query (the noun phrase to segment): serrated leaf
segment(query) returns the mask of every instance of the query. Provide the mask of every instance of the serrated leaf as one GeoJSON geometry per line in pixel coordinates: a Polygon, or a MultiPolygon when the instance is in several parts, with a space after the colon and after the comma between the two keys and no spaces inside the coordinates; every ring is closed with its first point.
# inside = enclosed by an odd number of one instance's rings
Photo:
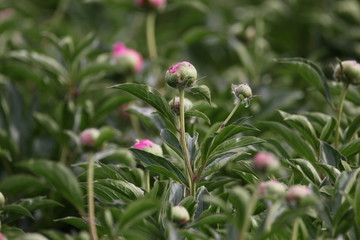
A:
{"type": "Polygon", "coordinates": [[[193,87],[189,89],[189,91],[194,94],[198,94],[201,95],[211,106],[211,96],[210,89],[205,85],[197,85],[193,87]]]}
{"type": "Polygon", "coordinates": [[[45,178],[50,184],[54,186],[57,191],[66,199],[76,207],[79,211],[83,211],[83,197],[80,186],[76,178],[70,170],[62,164],[53,162],[49,160],[29,160],[31,161],[24,162],[20,164],[21,167],[26,169],[36,175],[45,178]]]}
{"type": "Polygon", "coordinates": [[[169,105],[167,101],[163,98],[157,90],[151,87],[144,85],[140,84],[126,83],[125,84],[121,84],[110,87],[112,88],[119,89],[129,93],[144,101],[150,105],[155,109],[158,111],[158,112],[164,119],[166,121],[175,129],[176,129],[175,122],[175,117],[171,110],[169,105]]]}
{"type": "Polygon", "coordinates": [[[179,169],[173,164],[168,160],[162,157],[158,156],[155,155],[142,150],[132,148],[131,150],[135,156],[135,157],[139,159],[144,166],[151,169],[161,169],[167,176],[176,177],[174,180],[176,180],[185,184],[187,183],[187,181],[182,171],[179,169]],[[153,166],[155,168],[150,168],[153,166]]]}
{"type": "Polygon", "coordinates": [[[275,61],[279,63],[283,64],[287,66],[291,69],[298,72],[305,80],[316,88],[325,98],[328,104],[332,107],[333,107],[332,99],[329,87],[325,76],[321,69],[314,63],[306,59],[300,58],[282,58],[280,59],[276,59],[275,61]]]}

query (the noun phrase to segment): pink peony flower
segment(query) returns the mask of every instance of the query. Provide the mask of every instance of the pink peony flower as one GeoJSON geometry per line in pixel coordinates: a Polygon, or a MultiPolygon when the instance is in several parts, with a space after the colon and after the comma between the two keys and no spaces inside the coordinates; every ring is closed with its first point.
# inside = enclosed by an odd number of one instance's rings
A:
{"type": "Polygon", "coordinates": [[[132,147],[132,148],[139,149],[145,151],[146,151],[155,155],[162,156],[163,154],[162,150],[160,145],[153,143],[151,140],[145,139],[141,140],[136,140],[136,142],[132,147]]]}
{"type": "Polygon", "coordinates": [[[127,48],[123,43],[119,42],[115,44],[113,49],[112,54],[113,59],[115,59],[119,66],[121,71],[126,72],[140,72],[143,67],[143,59],[140,53],[139,54],[136,50],[129,48],[127,48]]]}
{"type": "Polygon", "coordinates": [[[312,192],[307,186],[301,185],[294,185],[290,187],[287,192],[286,199],[290,206],[292,206],[305,205],[305,204],[313,202],[313,199],[311,198],[312,194],[312,192]]]}
{"type": "Polygon", "coordinates": [[[7,238],[4,234],[0,233],[0,240],[7,240],[7,238]]]}
{"type": "Polygon", "coordinates": [[[278,160],[273,154],[265,152],[261,152],[257,154],[256,154],[254,158],[253,157],[255,168],[261,171],[264,171],[271,170],[269,171],[276,170],[280,165],[278,160]]]}
{"type": "Polygon", "coordinates": [[[276,198],[283,195],[285,193],[286,187],[283,183],[281,183],[276,180],[268,180],[270,181],[261,182],[258,189],[260,195],[265,197],[276,198]]]}

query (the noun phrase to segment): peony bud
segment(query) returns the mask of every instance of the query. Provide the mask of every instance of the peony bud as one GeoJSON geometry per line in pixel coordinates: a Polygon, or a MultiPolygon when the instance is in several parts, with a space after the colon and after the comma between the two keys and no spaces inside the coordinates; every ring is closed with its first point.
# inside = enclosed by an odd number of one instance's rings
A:
{"type": "Polygon", "coordinates": [[[164,8],[166,4],[166,0],[135,0],[136,4],[141,7],[145,7],[144,8],[156,10],[157,9],[162,9],[164,8]]]}
{"type": "Polygon", "coordinates": [[[168,85],[172,87],[177,89],[181,89],[188,88],[192,86],[196,83],[197,76],[197,72],[195,68],[191,63],[184,61],[171,66],[167,71],[165,77],[165,79],[168,85]]]}
{"type": "Polygon", "coordinates": [[[158,156],[162,156],[163,154],[162,149],[160,145],[156,144],[151,141],[147,139],[142,139],[144,140],[136,140],[135,146],[134,144],[132,147],[132,148],[139,149],[153,154],[158,156]]]}
{"type": "Polygon", "coordinates": [[[298,206],[304,206],[313,204],[315,201],[312,191],[306,186],[302,185],[294,185],[290,187],[287,192],[286,199],[289,205],[293,207],[298,206]]]}
{"type": "Polygon", "coordinates": [[[4,234],[0,233],[0,240],[7,240],[7,238],[4,234]]]}
{"type": "Polygon", "coordinates": [[[349,82],[350,83],[355,85],[360,83],[360,64],[353,60],[347,60],[349,61],[345,61],[341,62],[342,68],[342,70],[340,64],[337,64],[334,71],[334,77],[339,80],[344,80],[349,82]]]}
{"type": "Polygon", "coordinates": [[[278,160],[273,154],[265,152],[259,152],[261,153],[257,153],[253,159],[254,160],[254,164],[256,169],[263,172],[268,171],[273,171],[277,170],[280,166],[280,164],[278,160]]]}
{"type": "Polygon", "coordinates": [[[247,100],[251,99],[253,95],[252,96],[252,91],[250,87],[247,83],[241,83],[243,84],[236,85],[232,85],[233,94],[234,94],[236,98],[242,102],[247,100]]]}
{"type": "Polygon", "coordinates": [[[0,207],[4,206],[5,202],[5,198],[3,194],[2,193],[1,191],[0,193],[0,207]]]}
{"type": "Polygon", "coordinates": [[[189,214],[186,208],[180,205],[178,205],[173,207],[172,206],[171,213],[171,219],[176,223],[182,225],[188,222],[190,218],[189,214]]]}
{"type": "Polygon", "coordinates": [[[83,146],[92,147],[93,147],[96,141],[100,135],[100,131],[98,129],[94,128],[87,128],[89,129],[85,129],[82,133],[81,131],[80,137],[80,141],[83,146]]]}
{"type": "MultiPolygon", "coordinates": [[[[171,109],[175,114],[179,115],[180,111],[180,98],[178,97],[174,97],[169,103],[171,109]]],[[[189,111],[192,107],[193,106],[191,101],[189,99],[185,98],[184,99],[184,106],[185,112],[189,111]]]]}
{"type": "Polygon", "coordinates": [[[134,49],[128,48],[123,44],[124,43],[119,42],[114,45],[114,46],[112,54],[113,59],[114,59],[118,66],[121,73],[136,73],[140,71],[143,67],[143,59],[141,55],[136,51],[134,49]]]}
{"type": "Polygon", "coordinates": [[[285,194],[286,188],[285,184],[281,183],[276,180],[271,180],[264,182],[260,183],[258,190],[260,195],[266,198],[276,199],[284,195],[285,194]]]}

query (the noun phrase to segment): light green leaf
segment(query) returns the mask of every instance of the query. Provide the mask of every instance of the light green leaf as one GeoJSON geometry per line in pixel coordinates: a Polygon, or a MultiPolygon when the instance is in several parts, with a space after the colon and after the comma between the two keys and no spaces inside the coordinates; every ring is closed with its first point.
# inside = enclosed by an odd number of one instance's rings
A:
{"type": "Polygon", "coordinates": [[[211,96],[210,89],[205,85],[197,85],[193,87],[189,89],[189,91],[194,94],[200,94],[211,106],[211,96]]]}

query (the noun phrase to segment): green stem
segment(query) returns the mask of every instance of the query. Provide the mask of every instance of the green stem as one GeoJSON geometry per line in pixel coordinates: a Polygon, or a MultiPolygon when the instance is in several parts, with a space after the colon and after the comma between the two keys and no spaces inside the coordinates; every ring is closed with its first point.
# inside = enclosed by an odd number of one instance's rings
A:
{"type": "Polygon", "coordinates": [[[98,238],[95,223],[95,215],[94,196],[93,184],[94,178],[94,157],[92,153],[88,159],[88,168],[87,177],[88,197],[88,222],[90,230],[91,238],[93,240],[98,240],[98,238]]]}
{"type": "Polygon", "coordinates": [[[157,51],[155,35],[155,25],[156,13],[154,12],[150,12],[147,14],[146,23],[146,29],[147,43],[149,54],[150,59],[154,61],[157,59],[158,55],[157,56],[157,51]]]}
{"type": "Polygon", "coordinates": [[[344,102],[345,100],[348,89],[349,84],[347,83],[346,82],[342,90],[339,101],[337,112],[336,120],[335,139],[335,147],[337,150],[339,146],[340,132],[340,128],[342,115],[344,102]]]}
{"type": "Polygon", "coordinates": [[[297,240],[298,238],[299,229],[300,219],[298,218],[296,218],[294,224],[292,232],[291,240],[297,240]]]}
{"type": "Polygon", "coordinates": [[[248,205],[245,217],[244,223],[240,232],[239,236],[239,240],[245,240],[247,237],[249,225],[250,225],[251,217],[255,209],[259,196],[258,189],[258,185],[255,185],[253,191],[251,198],[248,205]]]}
{"type": "Polygon", "coordinates": [[[195,188],[194,176],[191,165],[190,161],[186,144],[185,129],[185,109],[184,104],[185,92],[182,88],[182,90],[180,90],[180,141],[183,153],[183,157],[185,162],[188,177],[190,194],[192,196],[194,196],[196,191],[195,188]]]}
{"type": "Polygon", "coordinates": [[[220,132],[226,125],[231,118],[234,114],[238,108],[241,104],[241,102],[239,102],[239,104],[238,102],[228,116],[220,126],[216,132],[214,133],[220,133],[220,132]]]}
{"type": "Polygon", "coordinates": [[[150,190],[150,174],[149,170],[145,169],[144,171],[145,185],[145,189],[148,193],[150,190]]]}
{"type": "Polygon", "coordinates": [[[68,155],[69,151],[69,149],[68,145],[63,145],[61,149],[60,162],[61,163],[65,165],[66,165],[68,155]]]}

